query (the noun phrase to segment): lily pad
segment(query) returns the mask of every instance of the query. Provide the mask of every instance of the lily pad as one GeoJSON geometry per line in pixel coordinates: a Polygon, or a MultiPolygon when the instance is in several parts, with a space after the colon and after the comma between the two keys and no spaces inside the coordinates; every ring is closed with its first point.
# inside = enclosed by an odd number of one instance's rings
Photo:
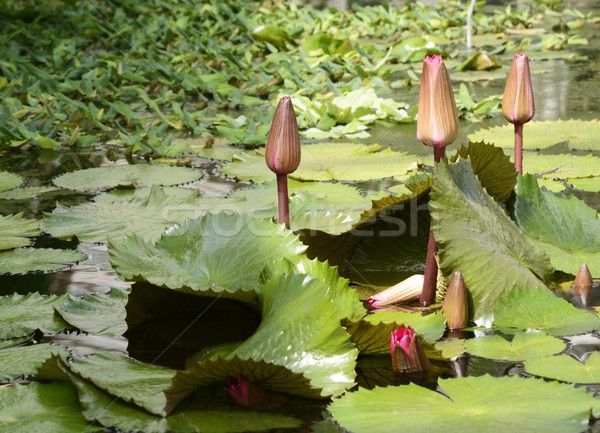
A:
{"type": "Polygon", "coordinates": [[[293,261],[300,257],[305,248],[294,234],[282,225],[277,225],[271,222],[246,216],[221,214],[209,214],[194,220],[189,220],[168,230],[155,244],[146,242],[139,235],[132,235],[119,241],[109,243],[109,251],[111,263],[116,272],[125,280],[141,281],[185,292],[199,294],[249,298],[242,292],[257,292],[259,282],[259,275],[266,263],[286,257],[293,261]]]}
{"type": "MultiPolygon", "coordinates": [[[[306,181],[357,181],[379,179],[403,175],[410,171],[416,170],[419,157],[408,153],[398,152],[387,149],[381,150],[381,146],[375,144],[368,146],[352,143],[321,143],[302,146],[302,160],[298,169],[289,176],[295,179],[306,181]]],[[[253,153],[245,153],[237,155],[235,161],[224,165],[221,170],[225,175],[242,180],[251,180],[258,184],[275,178],[275,174],[270,171],[264,161],[264,150],[258,150],[253,153]]]]}
{"type": "Polygon", "coordinates": [[[0,328],[0,339],[6,339],[29,335],[34,331],[38,329],[45,333],[56,333],[70,327],[61,317],[55,314],[54,307],[58,305],[66,300],[66,295],[59,296],[53,295],[43,297],[38,293],[32,293],[25,296],[14,294],[11,296],[0,297],[0,318],[3,324],[0,328]]]}
{"type": "Polygon", "coordinates": [[[70,238],[75,236],[82,241],[92,243],[106,243],[108,238],[119,239],[131,233],[135,233],[147,240],[157,240],[166,227],[198,215],[201,200],[195,190],[180,188],[165,188],[154,186],[155,187],[125,191],[110,191],[95,197],[93,202],[88,202],[72,207],[68,207],[58,204],[51,214],[47,214],[42,222],[43,230],[58,238],[70,238]]]}
{"type": "Polygon", "coordinates": [[[108,294],[99,293],[92,295],[84,294],[83,297],[77,297],[70,295],[68,301],[58,307],[56,311],[61,315],[64,320],[73,326],[85,332],[103,335],[120,336],[127,330],[125,305],[127,304],[128,295],[125,291],[113,288],[108,294]]]}
{"type": "Polygon", "coordinates": [[[4,171],[0,171],[0,192],[11,190],[20,186],[24,181],[23,177],[19,176],[19,175],[4,171]]]}
{"type": "Polygon", "coordinates": [[[350,336],[340,324],[337,309],[326,294],[327,284],[323,280],[311,278],[308,274],[284,273],[270,278],[260,289],[260,303],[263,320],[257,331],[247,340],[241,344],[202,353],[191,362],[186,370],[176,375],[171,393],[178,398],[200,386],[216,382],[223,382],[229,377],[243,377],[269,390],[312,398],[318,398],[341,394],[344,390],[353,386],[355,375],[355,363],[358,352],[350,340],[350,336]]]}
{"type": "Polygon", "coordinates": [[[578,433],[584,430],[588,422],[590,409],[598,406],[597,400],[583,389],[557,383],[516,377],[495,378],[490,376],[441,379],[437,383],[445,395],[411,383],[407,386],[379,388],[372,390],[361,389],[331,403],[328,409],[339,424],[352,433],[386,433],[402,419],[402,428],[407,431],[435,433],[453,431],[468,433],[494,433],[500,431],[525,431],[539,433],[578,433]]]}
{"type": "Polygon", "coordinates": [[[595,352],[588,357],[584,364],[580,362],[568,355],[553,356],[548,358],[527,360],[525,363],[525,370],[534,375],[557,380],[574,383],[589,384],[595,384],[600,383],[600,353],[595,352]]]}
{"type": "Polygon", "coordinates": [[[510,361],[521,361],[536,358],[541,358],[556,354],[563,351],[566,347],[566,343],[562,340],[545,334],[532,332],[528,333],[519,332],[515,334],[511,342],[498,335],[494,335],[471,339],[465,341],[465,345],[467,350],[470,354],[491,359],[510,361]]]}
{"type": "Polygon", "coordinates": [[[523,159],[523,171],[547,178],[562,178],[566,179],[583,178],[598,175],[600,163],[600,158],[590,155],[581,156],[573,155],[549,155],[530,152],[524,152],[523,159]]]}
{"type": "Polygon", "coordinates": [[[49,358],[54,354],[58,354],[63,357],[68,356],[68,350],[62,347],[57,346],[53,346],[49,344],[36,344],[34,345],[11,348],[0,351],[0,378],[4,379],[9,378],[16,378],[22,375],[34,375],[45,360],[49,358]]]}
{"type": "Polygon", "coordinates": [[[514,211],[517,223],[548,255],[554,268],[570,274],[576,275],[582,263],[586,262],[592,275],[600,275],[600,221],[597,216],[597,212],[575,197],[542,190],[538,187],[536,178],[532,175],[526,175],[519,178],[517,188],[517,197],[514,211]]]}
{"type": "Polygon", "coordinates": [[[494,326],[507,333],[511,333],[531,329],[539,330],[553,336],[564,336],[584,333],[600,328],[600,318],[593,312],[578,309],[566,301],[557,297],[549,289],[538,289],[533,288],[517,290],[508,295],[497,307],[494,312],[494,326]]]}
{"type": "Polygon", "coordinates": [[[37,235],[40,233],[38,220],[24,219],[21,213],[14,215],[0,216],[0,250],[4,250],[27,246],[32,242],[29,238],[37,235]]]}
{"type": "Polygon", "coordinates": [[[52,272],[68,268],[77,262],[86,259],[86,255],[78,251],[61,249],[43,248],[20,248],[7,251],[0,252],[0,274],[25,274],[29,272],[52,272]]]}
{"type": "Polygon", "coordinates": [[[7,200],[29,200],[37,197],[45,193],[54,191],[58,190],[54,187],[48,186],[40,186],[36,187],[30,187],[16,188],[6,191],[0,192],[0,199],[7,200]]]}
{"type": "Polygon", "coordinates": [[[504,210],[486,193],[475,177],[468,161],[460,159],[454,164],[438,164],[436,177],[431,195],[430,208],[433,220],[432,229],[440,249],[441,266],[446,276],[457,270],[462,272],[465,284],[473,298],[475,321],[488,321],[494,308],[507,294],[520,287],[546,288],[542,281],[552,270],[548,257],[532,243],[508,217],[504,210]]]}
{"type": "Polygon", "coordinates": [[[100,430],[84,418],[79,410],[79,403],[76,390],[70,383],[62,382],[43,384],[34,382],[27,385],[15,384],[2,389],[2,397],[0,401],[0,423],[3,432],[19,433],[48,432],[77,433],[100,430]]]}
{"type": "Polygon", "coordinates": [[[53,181],[56,186],[63,188],[86,192],[97,192],[119,187],[124,188],[130,188],[145,185],[158,185],[169,186],[187,183],[201,179],[203,175],[202,170],[179,167],[137,164],[139,165],[118,165],[106,167],[98,167],[76,171],[56,177],[53,181]]]}
{"type": "MultiPolygon", "coordinates": [[[[544,149],[559,143],[567,142],[569,149],[588,150],[600,150],[600,144],[596,137],[600,136],[600,121],[596,120],[587,121],[581,120],[557,120],[555,121],[531,121],[524,126],[524,149],[544,149]]],[[[484,141],[501,147],[514,148],[514,126],[509,124],[504,126],[499,126],[481,130],[469,135],[469,141],[484,141]]],[[[526,157],[523,162],[526,163],[526,157]]]]}
{"type": "Polygon", "coordinates": [[[569,183],[575,188],[587,191],[594,192],[600,192],[600,175],[595,177],[577,178],[570,178],[569,183]]]}

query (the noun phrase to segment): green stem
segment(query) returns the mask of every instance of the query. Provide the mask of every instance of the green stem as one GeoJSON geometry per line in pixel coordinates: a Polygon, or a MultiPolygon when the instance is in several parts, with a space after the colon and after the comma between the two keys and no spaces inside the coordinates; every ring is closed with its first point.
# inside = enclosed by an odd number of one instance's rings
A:
{"type": "Polygon", "coordinates": [[[287,178],[287,174],[277,174],[278,204],[278,222],[281,224],[285,224],[286,228],[290,229],[289,206],[289,200],[287,178]]]}

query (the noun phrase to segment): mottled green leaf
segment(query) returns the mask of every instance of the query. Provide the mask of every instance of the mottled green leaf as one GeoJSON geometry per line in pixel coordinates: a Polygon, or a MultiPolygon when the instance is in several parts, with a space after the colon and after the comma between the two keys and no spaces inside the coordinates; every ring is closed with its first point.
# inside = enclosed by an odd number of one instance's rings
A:
{"type": "Polygon", "coordinates": [[[10,173],[11,172],[0,171],[0,192],[7,191],[19,187],[23,183],[24,179],[20,176],[16,174],[10,173]]]}
{"type": "Polygon", "coordinates": [[[61,317],[55,314],[54,307],[58,305],[66,300],[66,295],[58,296],[54,295],[50,295],[43,297],[38,293],[32,293],[25,296],[16,294],[9,296],[0,297],[0,318],[3,324],[0,328],[0,338],[5,339],[28,335],[38,329],[45,333],[56,333],[70,327],[61,317]]]}
{"type": "Polygon", "coordinates": [[[20,248],[11,250],[0,252],[0,274],[25,274],[29,272],[39,271],[44,272],[53,272],[67,268],[82,260],[86,259],[86,255],[78,251],[62,249],[42,248],[20,248]]]}
{"type": "Polygon", "coordinates": [[[0,378],[7,379],[17,378],[22,375],[35,375],[38,369],[46,359],[50,358],[52,354],[56,354],[64,358],[69,354],[66,348],[46,344],[35,344],[35,345],[16,347],[3,350],[0,351],[0,378]]]}
{"type": "Polygon", "coordinates": [[[37,235],[40,233],[38,221],[33,219],[24,219],[22,213],[14,215],[0,216],[0,250],[4,250],[27,246],[32,242],[29,238],[37,235]]]}

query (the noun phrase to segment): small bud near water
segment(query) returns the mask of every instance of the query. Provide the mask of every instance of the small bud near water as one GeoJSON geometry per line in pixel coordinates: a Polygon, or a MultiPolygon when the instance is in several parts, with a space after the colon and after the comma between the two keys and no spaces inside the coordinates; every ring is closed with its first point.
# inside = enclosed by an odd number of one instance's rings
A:
{"type": "Polygon", "coordinates": [[[390,347],[393,369],[395,373],[419,373],[429,371],[431,366],[425,354],[418,337],[412,327],[399,326],[397,330],[391,333],[390,342],[390,347]]]}
{"type": "Polygon", "coordinates": [[[449,284],[443,304],[442,313],[446,321],[448,330],[452,330],[465,328],[468,324],[469,313],[468,310],[468,299],[463,277],[461,271],[456,271],[453,276],[449,284]]]}
{"type": "Polygon", "coordinates": [[[586,307],[588,304],[592,289],[593,283],[592,276],[586,263],[584,262],[581,266],[571,287],[571,291],[576,295],[583,306],[586,307]]]}

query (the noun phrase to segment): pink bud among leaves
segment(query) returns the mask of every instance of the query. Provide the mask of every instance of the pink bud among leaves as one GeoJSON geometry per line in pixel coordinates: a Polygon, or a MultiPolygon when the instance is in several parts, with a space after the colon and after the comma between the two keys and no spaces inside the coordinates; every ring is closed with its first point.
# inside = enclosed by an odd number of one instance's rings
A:
{"type": "Polygon", "coordinates": [[[577,274],[573,284],[571,290],[579,299],[581,303],[584,307],[588,304],[590,295],[592,290],[593,282],[592,276],[586,263],[583,263],[580,268],[577,274]]]}
{"type": "Polygon", "coordinates": [[[277,174],[288,174],[294,172],[298,167],[300,163],[300,142],[296,116],[294,110],[291,98],[288,96],[283,96],[280,100],[276,109],[271,125],[267,140],[265,156],[266,162],[270,170],[277,174]]]}
{"type": "Polygon", "coordinates": [[[419,99],[417,123],[417,139],[424,144],[435,148],[444,147],[450,144],[458,137],[460,129],[455,100],[448,73],[440,55],[435,55],[424,58],[419,94],[419,99]]]}
{"type": "Polygon", "coordinates": [[[425,372],[430,370],[431,366],[425,354],[418,337],[410,325],[409,327],[399,326],[397,330],[391,333],[390,342],[390,346],[393,370],[397,373],[410,373],[425,372]]]}
{"type": "Polygon", "coordinates": [[[469,314],[468,309],[468,305],[467,292],[465,286],[463,277],[461,271],[456,271],[453,276],[449,284],[443,304],[442,312],[447,324],[447,328],[451,330],[465,328],[468,324],[468,318],[469,314]]]}
{"type": "Polygon", "coordinates": [[[502,104],[503,114],[508,121],[514,124],[523,124],[529,122],[533,117],[535,113],[535,105],[528,58],[525,54],[517,53],[512,62],[505,87],[502,104]]]}
{"type": "Polygon", "coordinates": [[[257,385],[243,378],[233,378],[229,377],[225,389],[230,395],[236,404],[245,407],[255,407],[264,404],[268,399],[268,397],[264,390],[257,385]]]}

